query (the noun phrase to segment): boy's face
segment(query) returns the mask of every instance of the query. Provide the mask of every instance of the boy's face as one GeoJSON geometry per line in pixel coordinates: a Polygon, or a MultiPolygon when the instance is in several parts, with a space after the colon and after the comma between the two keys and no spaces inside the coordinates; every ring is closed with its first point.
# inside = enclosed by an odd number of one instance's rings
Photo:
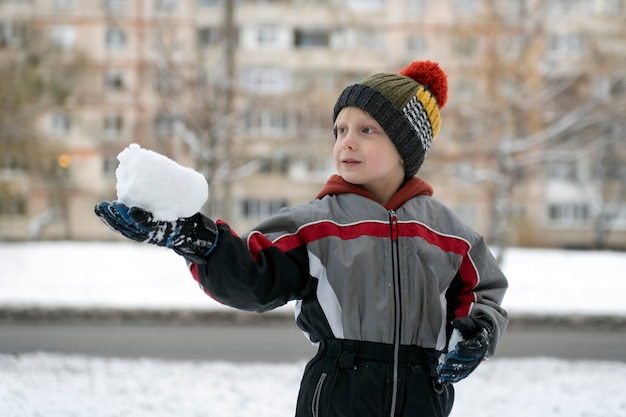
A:
{"type": "Polygon", "coordinates": [[[335,127],[337,131],[337,138],[334,146],[333,157],[338,174],[347,182],[363,186],[382,204],[386,203],[400,187],[403,182],[405,173],[401,157],[391,140],[376,120],[371,117],[367,112],[355,107],[345,107],[339,114],[336,120],[335,127]]]}

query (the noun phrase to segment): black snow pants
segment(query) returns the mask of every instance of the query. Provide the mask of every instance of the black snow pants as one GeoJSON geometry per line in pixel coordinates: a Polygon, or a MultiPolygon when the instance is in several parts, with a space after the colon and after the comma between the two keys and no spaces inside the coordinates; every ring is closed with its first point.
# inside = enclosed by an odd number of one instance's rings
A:
{"type": "Polygon", "coordinates": [[[437,381],[435,370],[439,354],[436,350],[404,345],[399,346],[398,354],[394,355],[394,345],[339,339],[325,339],[320,342],[318,353],[306,366],[302,380],[297,405],[296,417],[445,417],[450,414],[454,400],[454,389],[452,385],[441,386],[437,381]]]}

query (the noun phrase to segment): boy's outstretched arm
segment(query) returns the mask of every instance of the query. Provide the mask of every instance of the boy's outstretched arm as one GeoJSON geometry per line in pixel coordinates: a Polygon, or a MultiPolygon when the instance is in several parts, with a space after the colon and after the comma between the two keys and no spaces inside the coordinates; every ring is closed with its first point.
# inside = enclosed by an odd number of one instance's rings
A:
{"type": "Polygon", "coordinates": [[[95,214],[111,229],[134,241],[170,248],[187,259],[192,275],[208,295],[222,303],[241,310],[263,312],[285,304],[289,301],[301,298],[308,281],[308,271],[306,253],[303,246],[285,253],[267,241],[268,246],[255,257],[250,251],[245,242],[235,235],[225,223],[218,226],[210,219],[199,213],[187,218],[180,218],[174,221],[154,220],[152,213],[141,208],[128,206],[118,201],[102,201],[95,206],[95,214]]]}

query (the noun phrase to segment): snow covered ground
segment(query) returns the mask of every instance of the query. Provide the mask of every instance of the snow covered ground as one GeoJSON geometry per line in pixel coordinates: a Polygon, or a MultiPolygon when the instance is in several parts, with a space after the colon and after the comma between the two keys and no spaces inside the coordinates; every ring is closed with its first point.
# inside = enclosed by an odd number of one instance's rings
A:
{"type": "MultiPolygon", "coordinates": [[[[85,242],[63,242],[59,243],[0,243],[0,307],[30,307],[176,309],[231,310],[204,295],[187,271],[183,259],[168,249],[130,242],[103,243],[85,242]]],[[[599,252],[550,250],[510,248],[506,254],[503,269],[509,280],[510,287],[503,304],[511,314],[564,315],[613,315],[626,316],[626,307],[623,290],[626,286],[626,252],[599,252]]],[[[291,306],[286,306],[281,311],[291,314],[291,306]]]]}
{"type": "MultiPolygon", "coordinates": [[[[171,416],[236,417],[240,416],[271,417],[292,416],[300,377],[305,362],[279,364],[135,360],[40,353],[0,355],[0,417],[44,416],[48,417],[171,416]]],[[[69,243],[0,243],[0,308],[40,308],[185,309],[230,310],[205,296],[186,272],[184,262],[176,255],[164,249],[132,243],[69,243]]],[[[471,377],[457,385],[457,399],[452,416],[626,417],[626,362],[569,361],[552,358],[512,359],[497,358],[484,363],[471,377]]],[[[510,281],[510,289],[504,303],[511,315],[606,315],[626,317],[626,305],[623,301],[626,285],[626,254],[615,252],[589,252],[518,249],[508,250],[503,268],[510,281]]],[[[280,311],[292,315],[290,305],[280,311]]]]}
{"type": "MultiPolygon", "coordinates": [[[[265,364],[261,363],[239,364],[216,362],[168,362],[144,359],[138,360],[112,359],[41,354],[31,354],[17,357],[0,355],[0,415],[7,417],[41,416],[46,417],[122,417],[286,417],[293,416],[299,381],[305,363],[265,364]]],[[[546,358],[542,359],[494,359],[485,363],[469,378],[455,385],[457,398],[452,416],[501,417],[624,417],[626,413],[626,364],[605,362],[573,362],[546,358]]]]}

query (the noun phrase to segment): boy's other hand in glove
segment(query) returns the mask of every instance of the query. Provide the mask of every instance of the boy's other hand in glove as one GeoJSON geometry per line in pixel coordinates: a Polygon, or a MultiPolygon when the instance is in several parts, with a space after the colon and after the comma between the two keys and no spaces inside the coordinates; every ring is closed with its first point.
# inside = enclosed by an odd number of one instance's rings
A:
{"type": "Polygon", "coordinates": [[[174,221],[154,220],[152,213],[138,207],[129,207],[122,203],[117,201],[110,202],[102,201],[95,206],[95,214],[111,229],[134,241],[152,244],[173,249],[177,253],[188,258],[192,261],[198,263],[206,263],[205,257],[212,250],[217,240],[217,229],[213,221],[199,213],[187,218],[180,218],[174,221]]]}
{"type": "Polygon", "coordinates": [[[451,342],[447,353],[443,355],[437,370],[441,383],[455,383],[460,381],[473,372],[484,359],[493,338],[493,325],[491,321],[485,317],[473,318],[468,316],[455,319],[452,323],[453,331],[451,338],[451,342]]]}

